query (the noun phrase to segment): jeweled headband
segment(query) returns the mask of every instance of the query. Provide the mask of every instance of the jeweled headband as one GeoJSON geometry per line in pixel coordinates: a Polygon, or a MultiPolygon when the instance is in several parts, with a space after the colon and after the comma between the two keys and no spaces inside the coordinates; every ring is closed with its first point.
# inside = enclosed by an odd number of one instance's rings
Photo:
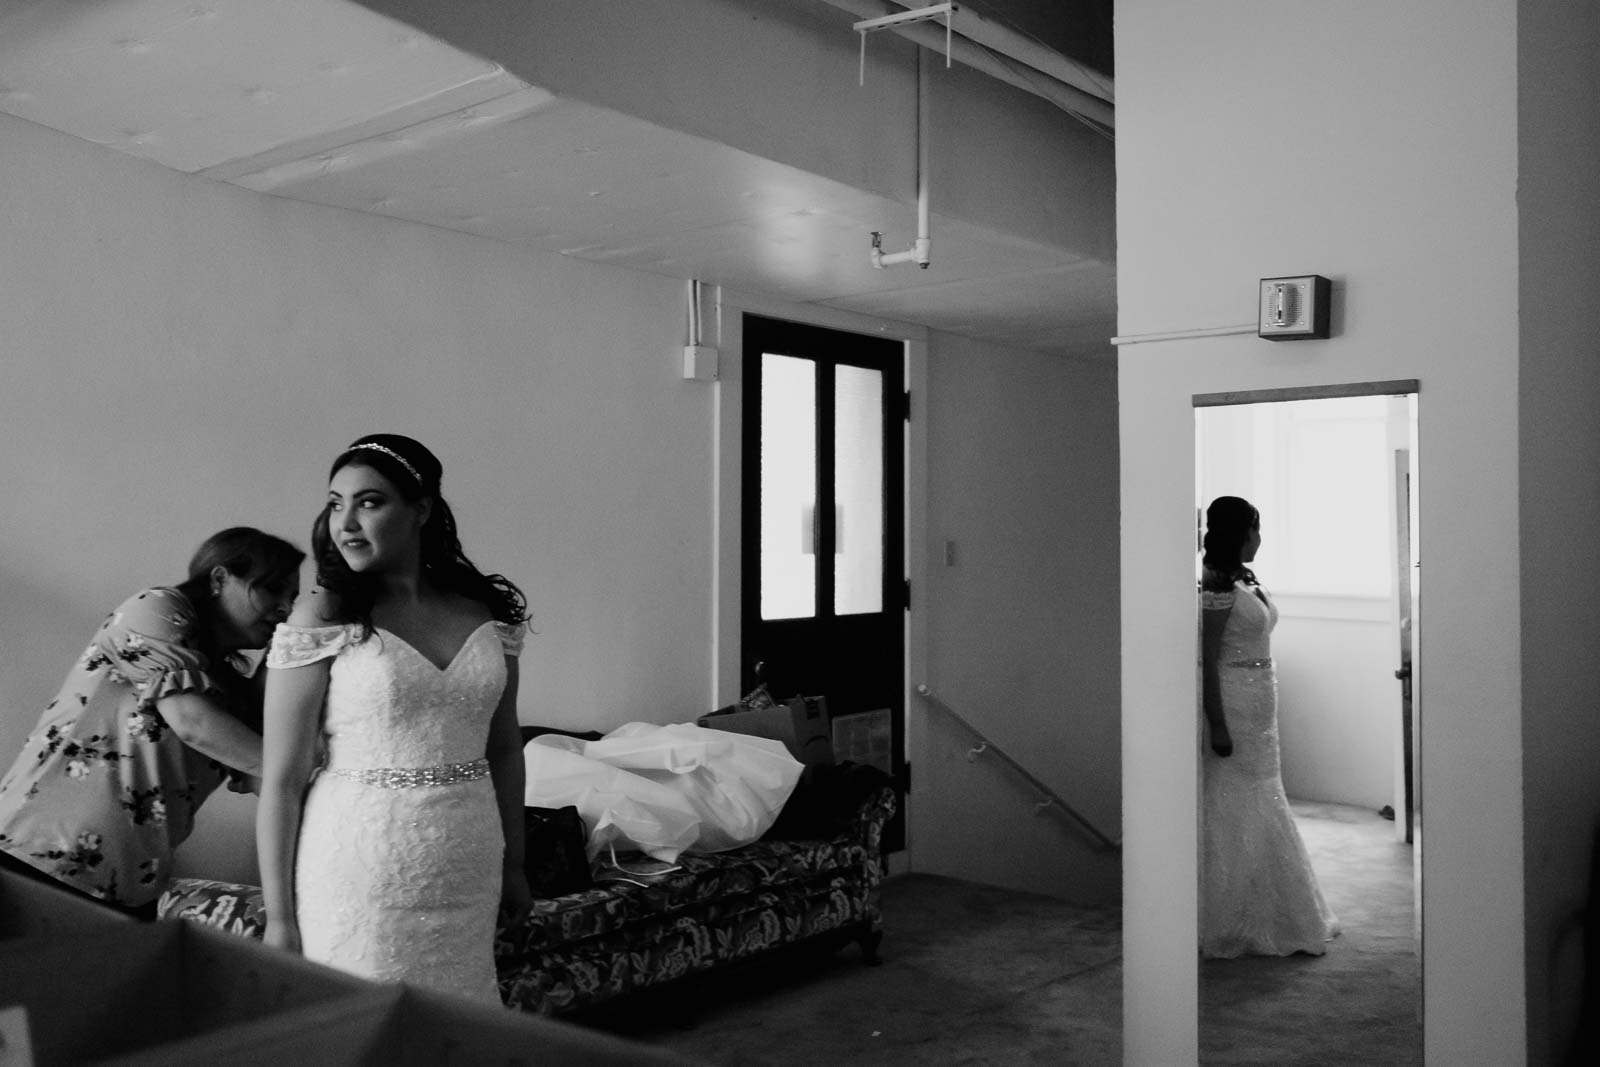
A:
{"type": "Polygon", "coordinates": [[[373,442],[363,442],[352,445],[347,449],[347,453],[362,450],[373,450],[383,453],[395,460],[409,473],[416,483],[419,489],[425,489],[425,484],[419,473],[412,463],[397,452],[381,444],[373,442]]]}

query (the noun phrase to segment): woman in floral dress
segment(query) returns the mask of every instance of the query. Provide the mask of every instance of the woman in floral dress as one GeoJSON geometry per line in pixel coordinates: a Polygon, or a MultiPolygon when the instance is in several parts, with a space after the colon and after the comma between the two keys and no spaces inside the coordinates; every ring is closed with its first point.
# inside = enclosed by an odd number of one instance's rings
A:
{"type": "Polygon", "coordinates": [[[265,647],[295,598],[303,552],[287,542],[249,527],[234,527],[208,538],[191,560],[188,579],[176,586],[148,588],[129,598],[105,619],[0,783],[0,865],[25,874],[48,877],[76,891],[143,916],[153,915],[155,901],[170,879],[174,852],[192,830],[195,811],[230,774],[244,787],[261,772],[260,693],[234,653],[265,647]]]}

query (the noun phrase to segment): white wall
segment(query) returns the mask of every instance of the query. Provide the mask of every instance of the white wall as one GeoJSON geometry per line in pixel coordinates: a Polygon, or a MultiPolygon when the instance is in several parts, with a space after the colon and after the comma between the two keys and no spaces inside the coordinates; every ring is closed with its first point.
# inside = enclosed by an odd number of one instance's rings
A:
{"type": "Polygon", "coordinates": [[[1521,701],[1520,617],[1518,514],[1517,25],[1511,2],[1477,4],[1469,20],[1448,0],[1342,6],[1295,4],[1267,19],[1261,6],[1236,0],[1194,5],[1128,0],[1117,8],[1119,335],[1234,325],[1253,320],[1257,278],[1318,271],[1336,282],[1333,340],[1270,344],[1248,335],[1124,346],[1120,351],[1123,532],[1123,649],[1141,652],[1124,660],[1125,979],[1126,1063],[1196,1062],[1194,638],[1193,583],[1193,394],[1417,377],[1426,598],[1417,617],[1423,682],[1422,791],[1429,820],[1423,862],[1425,1044],[1430,1062],[1516,1064],[1524,1059],[1521,701]],[[1287,93],[1303,135],[1290,144],[1265,134],[1261,117],[1287,93]]]}
{"type": "MultiPolygon", "coordinates": [[[[272,198],[176,173],[1,115],[0,119],[0,493],[8,513],[0,531],[0,760],[7,764],[105,612],[142,584],[177,580],[198,541],[222,525],[251,522],[306,545],[330,461],[348,440],[379,428],[416,435],[439,453],[467,551],[483,567],[508,573],[528,594],[537,628],[522,659],[522,720],[601,729],[632,719],[679,721],[709,710],[711,390],[680,378],[683,283],[534,252],[441,230],[272,198]]],[[[206,810],[188,859],[222,873],[249,873],[251,848],[237,803],[206,810]]]]}
{"type": "Polygon", "coordinates": [[[1282,772],[1285,791],[1293,798],[1359,806],[1374,811],[1395,803],[1394,755],[1400,731],[1401,689],[1393,673],[1399,663],[1398,634],[1383,600],[1331,601],[1325,598],[1276,595],[1281,619],[1273,634],[1273,655],[1277,664],[1282,772]]]}
{"type": "MultiPolygon", "coordinates": [[[[1064,360],[935,335],[930,351],[926,411],[929,429],[925,591],[927,650],[919,681],[1111,838],[1120,837],[1117,522],[1115,368],[1110,362],[1064,360]],[[946,564],[945,543],[953,544],[953,563],[946,564]]],[[[912,857],[916,869],[1089,902],[1115,902],[1120,888],[1120,858],[1052,814],[1034,814],[1039,793],[993,757],[966,758],[975,741],[938,703],[912,699],[913,759],[912,857]]]]}
{"type": "Polygon", "coordinates": [[[1583,970],[1581,932],[1575,917],[1590,905],[1589,865],[1600,823],[1600,655],[1600,555],[1595,548],[1600,512],[1600,352],[1593,326],[1600,318],[1600,211],[1600,44],[1600,7],[1587,0],[1526,0],[1519,4],[1520,269],[1524,308],[1521,332],[1520,536],[1522,543],[1522,687],[1530,1059],[1559,1063],[1575,1023],[1583,970]]]}

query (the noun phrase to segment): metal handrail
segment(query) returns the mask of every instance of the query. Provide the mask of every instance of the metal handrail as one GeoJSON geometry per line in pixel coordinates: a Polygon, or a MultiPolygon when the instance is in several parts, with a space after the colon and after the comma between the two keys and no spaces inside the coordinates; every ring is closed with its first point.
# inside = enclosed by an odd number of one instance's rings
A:
{"type": "Polygon", "coordinates": [[[968,720],[936,694],[924,682],[915,686],[915,692],[931,704],[941,708],[977,738],[978,744],[967,752],[969,762],[986,753],[996,756],[1020,775],[1032,786],[1044,795],[1035,805],[1035,813],[1050,809],[1062,813],[1091,837],[1102,850],[1120,850],[1120,843],[1106,834],[1064,800],[1054,791],[987,737],[968,720]]]}

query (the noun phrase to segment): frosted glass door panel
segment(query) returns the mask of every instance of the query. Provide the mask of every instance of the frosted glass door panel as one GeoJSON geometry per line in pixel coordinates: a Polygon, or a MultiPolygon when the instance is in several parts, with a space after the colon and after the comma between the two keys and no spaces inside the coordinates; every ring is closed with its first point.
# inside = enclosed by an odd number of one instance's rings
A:
{"type": "Polygon", "coordinates": [[[816,571],[814,527],[817,492],[817,366],[814,361],[779,355],[762,355],[760,493],[760,612],[764,620],[808,618],[816,615],[816,571]]]}
{"type": "Polygon", "coordinates": [[[835,614],[840,615],[875,613],[883,611],[884,557],[883,375],[881,371],[841,364],[836,368],[835,393],[835,614]]]}

